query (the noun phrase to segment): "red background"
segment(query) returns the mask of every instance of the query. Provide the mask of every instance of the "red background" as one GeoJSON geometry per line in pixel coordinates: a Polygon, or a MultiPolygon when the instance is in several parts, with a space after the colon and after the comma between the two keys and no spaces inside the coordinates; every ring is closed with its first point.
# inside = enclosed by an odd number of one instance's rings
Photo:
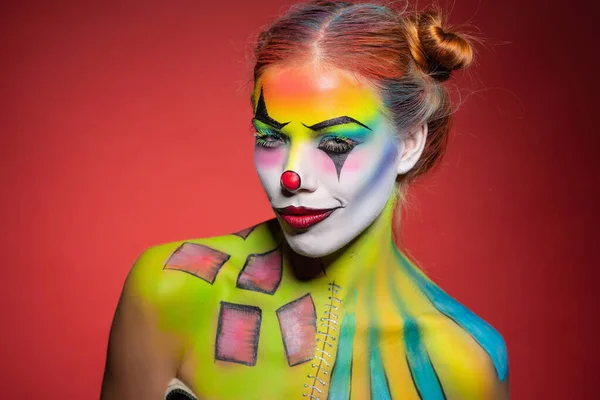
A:
{"type": "MultiPolygon", "coordinates": [[[[91,399],[99,397],[109,326],[127,270],[140,252],[150,245],[181,239],[228,233],[272,216],[253,167],[249,100],[251,63],[247,57],[253,33],[290,3],[274,0],[238,2],[147,2],[122,1],[86,2],[4,1],[0,7],[1,74],[0,141],[1,308],[2,312],[0,393],[2,398],[91,399]]],[[[464,103],[457,114],[449,150],[441,169],[414,186],[412,207],[404,218],[404,236],[409,249],[439,285],[501,331],[509,349],[512,399],[562,399],[591,398],[597,385],[596,295],[598,291],[598,186],[597,69],[599,64],[595,25],[597,12],[582,2],[540,2],[536,0],[462,0],[454,5],[450,23],[472,22],[488,40],[485,47],[479,46],[476,65],[450,82],[462,89],[464,103]]]]}

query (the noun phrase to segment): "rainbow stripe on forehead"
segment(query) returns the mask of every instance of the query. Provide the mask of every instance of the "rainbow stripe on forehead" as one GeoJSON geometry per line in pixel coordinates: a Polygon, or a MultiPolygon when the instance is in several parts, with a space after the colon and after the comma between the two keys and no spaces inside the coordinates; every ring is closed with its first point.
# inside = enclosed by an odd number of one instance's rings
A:
{"type": "Polygon", "coordinates": [[[269,116],[274,120],[283,123],[290,122],[281,130],[291,134],[306,132],[306,126],[310,126],[326,120],[342,116],[348,116],[372,128],[382,116],[382,104],[375,89],[360,81],[347,72],[337,69],[319,67],[312,64],[298,67],[285,67],[273,66],[267,69],[256,83],[253,96],[255,110],[256,110],[262,89],[269,116]]]}

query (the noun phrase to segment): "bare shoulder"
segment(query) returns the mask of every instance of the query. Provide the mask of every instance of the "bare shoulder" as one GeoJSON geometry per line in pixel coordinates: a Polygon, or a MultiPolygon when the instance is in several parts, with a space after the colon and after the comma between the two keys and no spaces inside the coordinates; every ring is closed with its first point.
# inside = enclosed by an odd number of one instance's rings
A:
{"type": "Polygon", "coordinates": [[[440,382],[446,398],[460,398],[504,400],[509,398],[509,387],[508,354],[504,338],[496,328],[479,316],[455,300],[448,297],[443,303],[439,301],[436,305],[440,313],[420,318],[419,325],[423,332],[432,369],[440,382]]]}
{"type": "Polygon", "coordinates": [[[273,224],[267,221],[227,235],[178,241],[154,246],[142,252],[128,273],[112,323],[101,399],[106,400],[126,398],[158,398],[163,396],[169,382],[179,371],[185,354],[197,332],[203,328],[214,313],[215,304],[235,277],[235,270],[248,253],[256,252],[269,247],[277,240],[273,224]]]}
{"type": "Polygon", "coordinates": [[[136,296],[144,299],[156,309],[164,324],[177,331],[186,331],[190,327],[198,325],[194,318],[201,318],[203,314],[202,310],[213,303],[209,300],[221,297],[222,291],[235,285],[235,280],[239,271],[239,264],[244,262],[249,254],[259,253],[275,246],[279,239],[273,220],[269,220],[226,235],[177,241],[154,246],[144,251],[135,262],[128,276],[126,286],[136,296]]]}

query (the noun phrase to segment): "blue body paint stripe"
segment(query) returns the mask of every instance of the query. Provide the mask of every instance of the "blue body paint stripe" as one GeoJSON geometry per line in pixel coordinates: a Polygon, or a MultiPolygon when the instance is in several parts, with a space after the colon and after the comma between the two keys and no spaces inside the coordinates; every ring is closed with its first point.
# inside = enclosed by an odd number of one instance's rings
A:
{"type": "Polygon", "coordinates": [[[445,396],[438,378],[425,347],[421,339],[421,334],[418,325],[412,316],[407,312],[405,304],[394,286],[392,278],[388,282],[390,292],[395,303],[404,320],[404,337],[406,349],[406,353],[411,373],[417,389],[422,399],[431,400],[444,400],[445,396]]]}
{"type": "Polygon", "coordinates": [[[352,369],[353,344],[356,328],[356,317],[355,313],[349,313],[344,316],[341,326],[336,359],[333,368],[330,388],[328,398],[330,400],[350,400],[350,393],[352,369]]]}
{"type": "Polygon", "coordinates": [[[498,378],[502,382],[506,378],[508,370],[508,364],[506,346],[504,340],[497,330],[476,315],[424,277],[416,271],[413,267],[399,252],[394,244],[395,254],[419,287],[432,303],[440,312],[453,320],[470,334],[483,348],[488,353],[494,364],[498,378]]]}
{"type": "Polygon", "coordinates": [[[373,269],[369,278],[366,300],[368,312],[371,317],[369,333],[369,361],[370,381],[371,399],[391,400],[389,385],[383,365],[380,353],[377,328],[382,325],[379,320],[378,312],[375,302],[376,297],[375,292],[375,272],[373,269]]]}
{"type": "Polygon", "coordinates": [[[389,389],[388,381],[383,367],[377,341],[376,333],[374,329],[371,329],[370,336],[370,362],[369,362],[371,382],[371,399],[391,400],[391,395],[389,389]]]}

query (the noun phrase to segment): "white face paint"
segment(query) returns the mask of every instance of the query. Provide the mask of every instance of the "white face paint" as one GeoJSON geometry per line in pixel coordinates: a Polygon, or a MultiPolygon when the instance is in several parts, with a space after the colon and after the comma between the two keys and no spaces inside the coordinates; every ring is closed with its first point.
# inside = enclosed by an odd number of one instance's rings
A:
{"type": "Polygon", "coordinates": [[[380,100],[375,90],[340,70],[319,68],[309,64],[301,67],[269,67],[255,86],[255,117],[253,121],[257,131],[257,143],[255,149],[255,164],[259,178],[274,209],[287,241],[293,250],[302,255],[313,257],[325,256],[343,247],[365,230],[382,211],[393,190],[399,167],[399,155],[404,147],[398,141],[394,129],[383,116],[380,100]],[[300,186],[296,188],[282,184],[283,171],[294,171],[300,179],[300,186]],[[305,215],[289,215],[290,210],[280,211],[290,206],[322,210],[291,210],[305,215]],[[337,124],[322,128],[322,121],[332,121],[337,124]]]}

